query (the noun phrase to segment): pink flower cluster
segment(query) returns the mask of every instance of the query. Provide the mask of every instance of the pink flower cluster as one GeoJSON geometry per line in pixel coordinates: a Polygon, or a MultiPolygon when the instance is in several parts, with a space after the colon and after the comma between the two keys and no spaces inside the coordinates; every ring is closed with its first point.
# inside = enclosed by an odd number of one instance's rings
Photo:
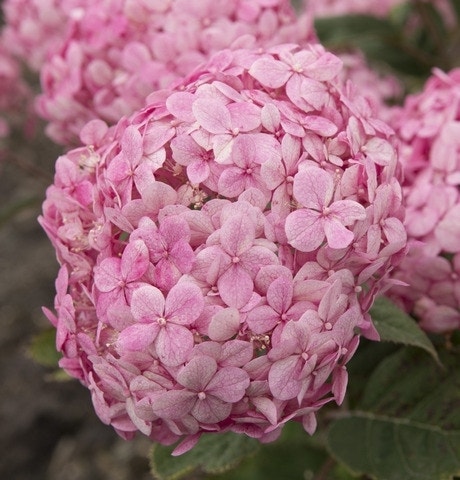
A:
{"type": "Polygon", "coordinates": [[[418,318],[423,329],[435,332],[447,332],[460,328],[460,130],[460,68],[447,73],[435,70],[421,93],[407,96],[404,106],[395,110],[392,123],[400,140],[399,154],[405,173],[403,191],[407,212],[405,226],[412,244],[407,257],[401,264],[394,277],[404,282],[410,283],[410,287],[399,287],[392,290],[393,297],[418,318]]]}
{"type": "Polygon", "coordinates": [[[168,87],[175,81],[187,75],[199,64],[208,59],[211,53],[232,46],[247,47],[288,42],[301,43],[314,38],[313,29],[305,16],[297,18],[289,0],[170,0],[152,2],[135,0],[105,0],[80,9],[62,46],[43,66],[41,73],[42,93],[38,101],[38,113],[49,122],[47,133],[56,143],[71,144],[75,142],[83,125],[91,119],[100,118],[111,124],[144,106],[145,98],[152,91],[168,87]]]}
{"type": "Polygon", "coordinates": [[[344,82],[351,81],[358,88],[361,95],[365,96],[380,119],[390,122],[392,115],[392,109],[389,105],[389,102],[402,98],[403,94],[403,87],[402,83],[396,76],[386,73],[379,72],[369,66],[363,53],[359,51],[353,51],[348,53],[344,52],[337,54],[343,62],[344,66],[341,76],[344,82]]]}
{"type": "Polygon", "coordinates": [[[31,98],[31,92],[21,76],[21,69],[18,61],[8,53],[0,42],[0,139],[8,136],[12,126],[18,126],[26,120],[27,114],[27,103],[31,98]]]}
{"type": "Polygon", "coordinates": [[[343,90],[338,79],[343,62],[316,44],[302,49],[292,44],[265,49],[222,50],[169,93],[158,91],[149,97],[147,106],[109,129],[100,119],[92,121],[80,132],[84,145],[58,158],[54,185],[49,187],[40,221],[54,245],[62,267],[56,285],[55,313],[46,312],[57,331],[57,348],[64,355],[59,364],[90,389],[95,409],[102,420],[128,439],[138,430],[158,442],[167,443],[186,437],[175,453],[191,448],[202,432],[235,431],[268,441],[276,437],[287,420],[299,420],[310,434],[316,427],[315,412],[328,401],[342,402],[347,384],[346,365],[357,347],[360,332],[372,338],[376,336],[367,311],[404,251],[406,244],[396,154],[392,144],[392,129],[372,116],[370,105],[349,86],[343,90]]]}
{"type": "Polygon", "coordinates": [[[85,0],[3,0],[2,5],[3,13],[5,17],[5,23],[2,42],[9,52],[21,60],[32,70],[38,72],[51,54],[59,49],[70,30],[72,22],[82,16],[82,10],[89,2],[85,0]]]}

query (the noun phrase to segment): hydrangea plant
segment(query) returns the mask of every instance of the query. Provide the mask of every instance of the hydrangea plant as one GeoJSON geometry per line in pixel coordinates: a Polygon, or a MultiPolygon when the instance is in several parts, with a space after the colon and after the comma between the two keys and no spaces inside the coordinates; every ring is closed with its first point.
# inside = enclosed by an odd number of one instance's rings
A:
{"type": "MultiPolygon", "coordinates": [[[[459,257],[458,70],[456,60],[460,6],[457,1],[323,2],[278,0],[105,0],[93,5],[79,0],[3,1],[5,25],[0,36],[0,136],[8,134],[7,125],[21,126],[24,98],[49,122],[45,133],[66,148],[56,162],[54,181],[48,189],[39,221],[54,246],[59,263],[54,309],[43,308],[52,326],[52,352],[60,354],[59,366],[89,390],[96,414],[125,440],[146,437],[152,441],[151,468],[158,480],[177,480],[196,468],[209,475],[228,469],[258,449],[258,472],[244,467],[225,478],[292,478],[454,479],[460,464],[460,422],[453,406],[459,403],[459,257]],[[407,95],[402,106],[390,105],[407,95]],[[32,82],[38,73],[42,89],[32,82]]],[[[18,143],[16,127],[7,145],[18,143]]],[[[7,217],[0,206],[0,223],[7,217]]]]}
{"type": "Polygon", "coordinates": [[[346,365],[359,344],[359,332],[373,339],[377,336],[367,312],[377,292],[386,286],[390,270],[399,262],[406,245],[398,166],[390,127],[375,117],[367,101],[337,79],[343,65],[340,59],[314,44],[302,49],[290,44],[265,49],[223,50],[169,93],[152,94],[148,106],[109,129],[102,121],[91,121],[80,134],[85,145],[58,158],[54,185],[48,189],[40,222],[52,240],[62,266],[57,283],[56,314],[46,312],[58,331],[57,342],[63,356],[60,365],[90,388],[97,414],[127,439],[138,429],[155,441],[167,443],[185,437],[176,454],[191,448],[202,432],[238,431],[265,441],[276,438],[287,420],[299,420],[310,434],[316,429],[315,412],[328,401],[343,402],[347,381],[346,365]]]}
{"type": "Polygon", "coordinates": [[[411,286],[394,288],[394,298],[417,317],[424,329],[439,333],[457,330],[460,326],[460,197],[459,193],[460,177],[459,135],[460,131],[458,104],[460,96],[460,70],[455,69],[447,73],[436,70],[421,92],[407,96],[403,107],[394,109],[394,117],[391,122],[398,134],[400,140],[399,155],[404,167],[405,177],[403,188],[407,210],[406,228],[411,244],[409,254],[395,274],[395,278],[411,286]]]}

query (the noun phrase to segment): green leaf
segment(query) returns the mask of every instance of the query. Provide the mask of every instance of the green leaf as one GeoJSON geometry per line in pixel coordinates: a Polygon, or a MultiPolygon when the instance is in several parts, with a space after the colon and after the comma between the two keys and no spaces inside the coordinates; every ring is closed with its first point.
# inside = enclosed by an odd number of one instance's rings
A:
{"type": "Polygon", "coordinates": [[[290,422],[284,428],[280,438],[275,442],[263,445],[255,455],[245,460],[235,469],[221,475],[206,477],[207,480],[277,480],[284,479],[301,480],[313,477],[327,460],[328,456],[325,450],[316,445],[314,440],[310,437],[298,423],[290,422]]]}
{"type": "Polygon", "coordinates": [[[346,463],[354,472],[369,475],[380,480],[440,480],[450,478],[460,473],[460,432],[448,433],[427,425],[414,422],[402,422],[397,419],[381,416],[355,413],[348,418],[341,419],[335,422],[329,432],[329,444],[337,459],[346,463]]]}
{"type": "Polygon", "coordinates": [[[423,349],[431,355],[435,361],[439,362],[438,354],[432,343],[426,334],[419,326],[415,320],[404,312],[386,297],[378,297],[370,311],[373,322],[380,335],[382,341],[391,342],[404,345],[417,347],[423,349]]]}
{"type": "Polygon", "coordinates": [[[363,51],[371,62],[382,64],[386,64],[396,71],[408,75],[427,77],[436,60],[429,52],[421,51],[404,36],[405,30],[388,19],[365,15],[345,15],[347,16],[321,18],[315,19],[315,28],[319,38],[326,47],[334,51],[352,50],[357,49],[363,51]]]}
{"type": "Polygon", "coordinates": [[[446,368],[442,369],[423,352],[413,348],[404,348],[383,360],[373,373],[357,409],[332,423],[327,436],[328,448],[333,456],[357,474],[365,474],[379,480],[444,480],[460,474],[460,381],[460,356],[458,351],[442,352],[441,359],[446,368]]]}
{"type": "Polygon", "coordinates": [[[171,456],[174,447],[167,447],[156,444],[152,449],[151,456],[151,471],[155,478],[159,480],[174,480],[182,478],[189,473],[199,468],[204,472],[209,473],[221,473],[233,468],[246,457],[252,455],[258,450],[260,445],[258,441],[243,435],[228,432],[220,434],[206,434],[202,436],[196,446],[188,452],[176,457],[171,456]]]}
{"type": "Polygon", "coordinates": [[[456,14],[458,19],[460,20],[460,0],[450,0],[450,2],[456,14]]]}
{"type": "Polygon", "coordinates": [[[56,351],[55,340],[56,332],[54,328],[49,328],[41,332],[33,337],[28,349],[28,352],[34,361],[46,367],[53,367],[58,368],[58,362],[61,357],[60,353],[56,351]]]}

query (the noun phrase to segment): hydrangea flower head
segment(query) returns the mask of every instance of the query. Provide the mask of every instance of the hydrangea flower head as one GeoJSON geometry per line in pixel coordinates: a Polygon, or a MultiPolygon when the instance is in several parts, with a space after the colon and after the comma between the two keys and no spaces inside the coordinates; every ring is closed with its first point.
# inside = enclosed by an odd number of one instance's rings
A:
{"type": "Polygon", "coordinates": [[[392,289],[395,299],[418,318],[422,327],[429,331],[447,332],[460,328],[460,191],[460,109],[460,69],[455,69],[447,73],[436,69],[427,82],[422,92],[408,96],[403,107],[395,109],[392,123],[400,140],[400,156],[405,173],[403,191],[407,208],[406,227],[412,246],[406,259],[402,262],[394,276],[400,280],[411,284],[410,288],[400,287],[392,289]]]}
{"type": "Polygon", "coordinates": [[[45,63],[41,75],[43,93],[38,100],[38,110],[41,116],[50,121],[48,132],[52,139],[63,144],[75,142],[83,125],[91,119],[100,118],[112,124],[117,122],[121,116],[127,115],[144,106],[145,97],[152,91],[168,87],[173,82],[188,74],[214,52],[233,45],[238,47],[290,42],[301,43],[315,38],[311,24],[304,15],[299,21],[289,0],[254,1],[242,0],[172,0],[161,2],[139,2],[128,0],[107,0],[81,9],[79,18],[75,19],[62,47],[45,63]]]}
{"type": "Polygon", "coordinates": [[[61,267],[56,286],[55,313],[45,310],[57,329],[57,347],[64,354],[60,365],[90,389],[97,414],[127,439],[139,431],[165,444],[186,437],[176,454],[192,446],[202,432],[234,431],[267,441],[275,438],[288,420],[300,421],[311,434],[316,428],[315,412],[329,401],[342,402],[347,386],[346,365],[360,342],[358,332],[376,338],[367,312],[375,296],[386,284],[389,271],[398,263],[406,245],[396,156],[389,127],[356,101],[355,92],[340,85],[341,61],[318,44],[302,48],[290,43],[265,49],[222,50],[170,92],[150,95],[147,106],[109,129],[100,119],[89,123],[80,134],[84,145],[58,158],[54,183],[48,190],[40,221],[55,246],[61,267]]]}

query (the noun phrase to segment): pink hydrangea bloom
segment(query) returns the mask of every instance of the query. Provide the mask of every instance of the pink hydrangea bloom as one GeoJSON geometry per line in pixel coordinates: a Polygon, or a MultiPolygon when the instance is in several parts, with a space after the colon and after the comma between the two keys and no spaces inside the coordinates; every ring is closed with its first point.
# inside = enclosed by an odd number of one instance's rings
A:
{"type": "Polygon", "coordinates": [[[305,15],[298,20],[289,0],[252,1],[242,0],[171,0],[160,2],[121,0],[106,0],[79,10],[80,15],[72,24],[72,28],[63,45],[44,65],[41,76],[43,94],[39,97],[38,110],[41,116],[50,121],[48,132],[52,139],[60,143],[74,143],[82,126],[92,118],[100,118],[112,124],[144,105],[145,97],[153,91],[167,87],[173,82],[188,74],[215,51],[232,46],[248,46],[290,42],[300,43],[315,38],[311,24],[305,15]]]}
{"type": "Polygon", "coordinates": [[[389,123],[391,114],[390,102],[402,98],[404,90],[402,82],[395,76],[388,73],[382,72],[370,67],[362,53],[357,51],[346,53],[343,52],[338,54],[344,64],[342,77],[345,82],[350,80],[359,90],[360,95],[364,96],[378,114],[379,118],[383,119],[389,123]]]}
{"type": "Polygon", "coordinates": [[[28,103],[32,97],[31,91],[21,77],[21,69],[17,59],[12,56],[5,48],[3,40],[0,36],[0,139],[8,136],[12,127],[26,127],[26,123],[31,117],[32,113],[28,107],[28,103]]]}
{"type": "Polygon", "coordinates": [[[5,44],[10,52],[20,59],[32,70],[38,72],[51,53],[59,49],[71,27],[72,22],[81,15],[83,7],[89,2],[85,0],[5,0],[2,5],[5,18],[5,24],[3,33],[5,44]]]}
{"type": "Polygon", "coordinates": [[[40,221],[54,245],[60,265],[54,313],[45,311],[59,333],[57,347],[63,354],[60,365],[90,389],[97,414],[127,439],[138,430],[162,444],[186,437],[176,454],[191,448],[202,432],[237,431],[265,441],[274,439],[288,420],[299,421],[310,434],[316,429],[315,412],[328,401],[342,402],[347,384],[346,366],[359,342],[358,330],[372,339],[377,337],[367,312],[380,289],[386,286],[389,272],[398,263],[406,245],[396,153],[392,145],[392,130],[344,88],[339,78],[343,62],[319,45],[298,46],[287,44],[265,49],[221,50],[164,98],[152,95],[147,106],[109,129],[100,119],[89,123],[80,136],[86,145],[71,151],[57,159],[55,182],[48,190],[40,221]]]}
{"type": "Polygon", "coordinates": [[[406,259],[402,262],[395,275],[397,279],[410,284],[410,287],[395,287],[392,291],[394,298],[419,319],[422,327],[429,331],[446,332],[460,328],[460,265],[459,261],[460,241],[460,118],[458,106],[460,102],[460,68],[447,73],[436,69],[427,82],[422,92],[408,96],[402,108],[395,108],[392,123],[400,140],[400,156],[405,173],[403,192],[407,208],[406,227],[412,246],[406,259]]]}

